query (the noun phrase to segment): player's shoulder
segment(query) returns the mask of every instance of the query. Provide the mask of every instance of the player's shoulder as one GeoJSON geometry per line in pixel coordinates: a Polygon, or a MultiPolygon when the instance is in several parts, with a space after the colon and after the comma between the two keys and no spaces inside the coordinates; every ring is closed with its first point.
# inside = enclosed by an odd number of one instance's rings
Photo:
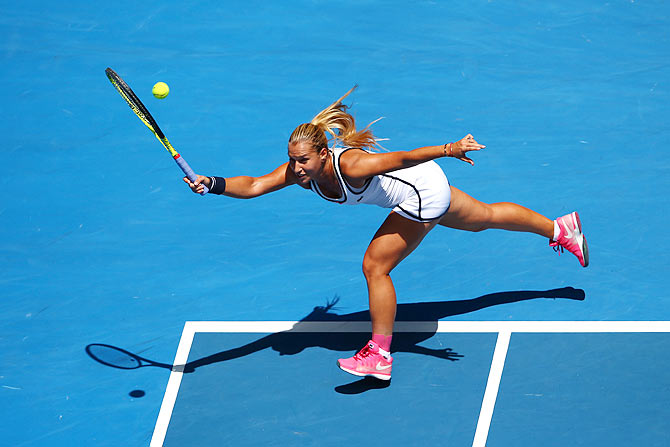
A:
{"type": "Polygon", "coordinates": [[[360,148],[337,148],[333,151],[336,153],[335,150],[339,150],[339,162],[341,167],[346,169],[348,167],[356,163],[360,158],[365,156],[370,153],[360,148]]]}

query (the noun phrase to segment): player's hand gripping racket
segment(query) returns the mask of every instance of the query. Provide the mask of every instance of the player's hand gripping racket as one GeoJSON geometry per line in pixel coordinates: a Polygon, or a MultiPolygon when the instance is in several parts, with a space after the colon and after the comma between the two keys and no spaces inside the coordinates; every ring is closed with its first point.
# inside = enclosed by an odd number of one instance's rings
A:
{"type": "MultiPolygon", "coordinates": [[[[172,146],[159,127],[154,119],[143,104],[132,90],[115,71],[108,67],[105,71],[107,76],[116,89],[125,100],[133,111],[152,132],[169,152],[173,158],[190,181],[194,183],[197,181],[197,176],[188,164],[172,146]]],[[[203,183],[204,189],[203,195],[205,195],[209,190],[203,183]]]]}

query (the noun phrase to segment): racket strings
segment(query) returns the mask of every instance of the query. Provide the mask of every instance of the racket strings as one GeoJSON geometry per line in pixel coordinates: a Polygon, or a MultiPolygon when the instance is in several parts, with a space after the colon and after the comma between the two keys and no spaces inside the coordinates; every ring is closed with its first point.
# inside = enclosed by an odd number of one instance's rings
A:
{"type": "Polygon", "coordinates": [[[133,91],[114,71],[108,68],[106,71],[108,78],[116,89],[121,95],[134,112],[144,123],[151,131],[157,134],[158,127],[146,108],[133,91]]]}

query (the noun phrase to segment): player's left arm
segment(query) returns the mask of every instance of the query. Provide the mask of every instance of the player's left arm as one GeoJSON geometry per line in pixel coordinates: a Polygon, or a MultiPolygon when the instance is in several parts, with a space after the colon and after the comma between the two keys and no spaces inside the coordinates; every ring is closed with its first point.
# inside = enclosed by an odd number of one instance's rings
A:
{"type": "Polygon", "coordinates": [[[397,151],[385,153],[371,153],[360,150],[352,150],[344,152],[340,160],[340,164],[343,174],[350,179],[365,179],[369,177],[417,165],[441,157],[454,157],[474,165],[473,161],[465,154],[470,151],[477,151],[485,147],[477,142],[472,135],[469,134],[457,142],[444,145],[423,147],[407,151],[397,151]]]}

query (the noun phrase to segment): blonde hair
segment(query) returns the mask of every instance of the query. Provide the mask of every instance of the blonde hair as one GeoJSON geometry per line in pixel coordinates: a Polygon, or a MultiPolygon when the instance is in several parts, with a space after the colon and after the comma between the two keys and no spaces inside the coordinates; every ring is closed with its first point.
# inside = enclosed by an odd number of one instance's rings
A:
{"type": "Polygon", "coordinates": [[[327,148],[330,139],[334,145],[340,142],[345,146],[359,148],[380,146],[369,127],[380,119],[376,120],[361,130],[357,132],[354,117],[347,112],[348,106],[342,104],[342,100],[354,91],[358,86],[354,86],[343,96],[315,116],[310,122],[299,125],[292,133],[289,139],[289,143],[305,141],[310,142],[315,149],[327,148]],[[331,134],[329,139],[326,133],[331,134]]]}

